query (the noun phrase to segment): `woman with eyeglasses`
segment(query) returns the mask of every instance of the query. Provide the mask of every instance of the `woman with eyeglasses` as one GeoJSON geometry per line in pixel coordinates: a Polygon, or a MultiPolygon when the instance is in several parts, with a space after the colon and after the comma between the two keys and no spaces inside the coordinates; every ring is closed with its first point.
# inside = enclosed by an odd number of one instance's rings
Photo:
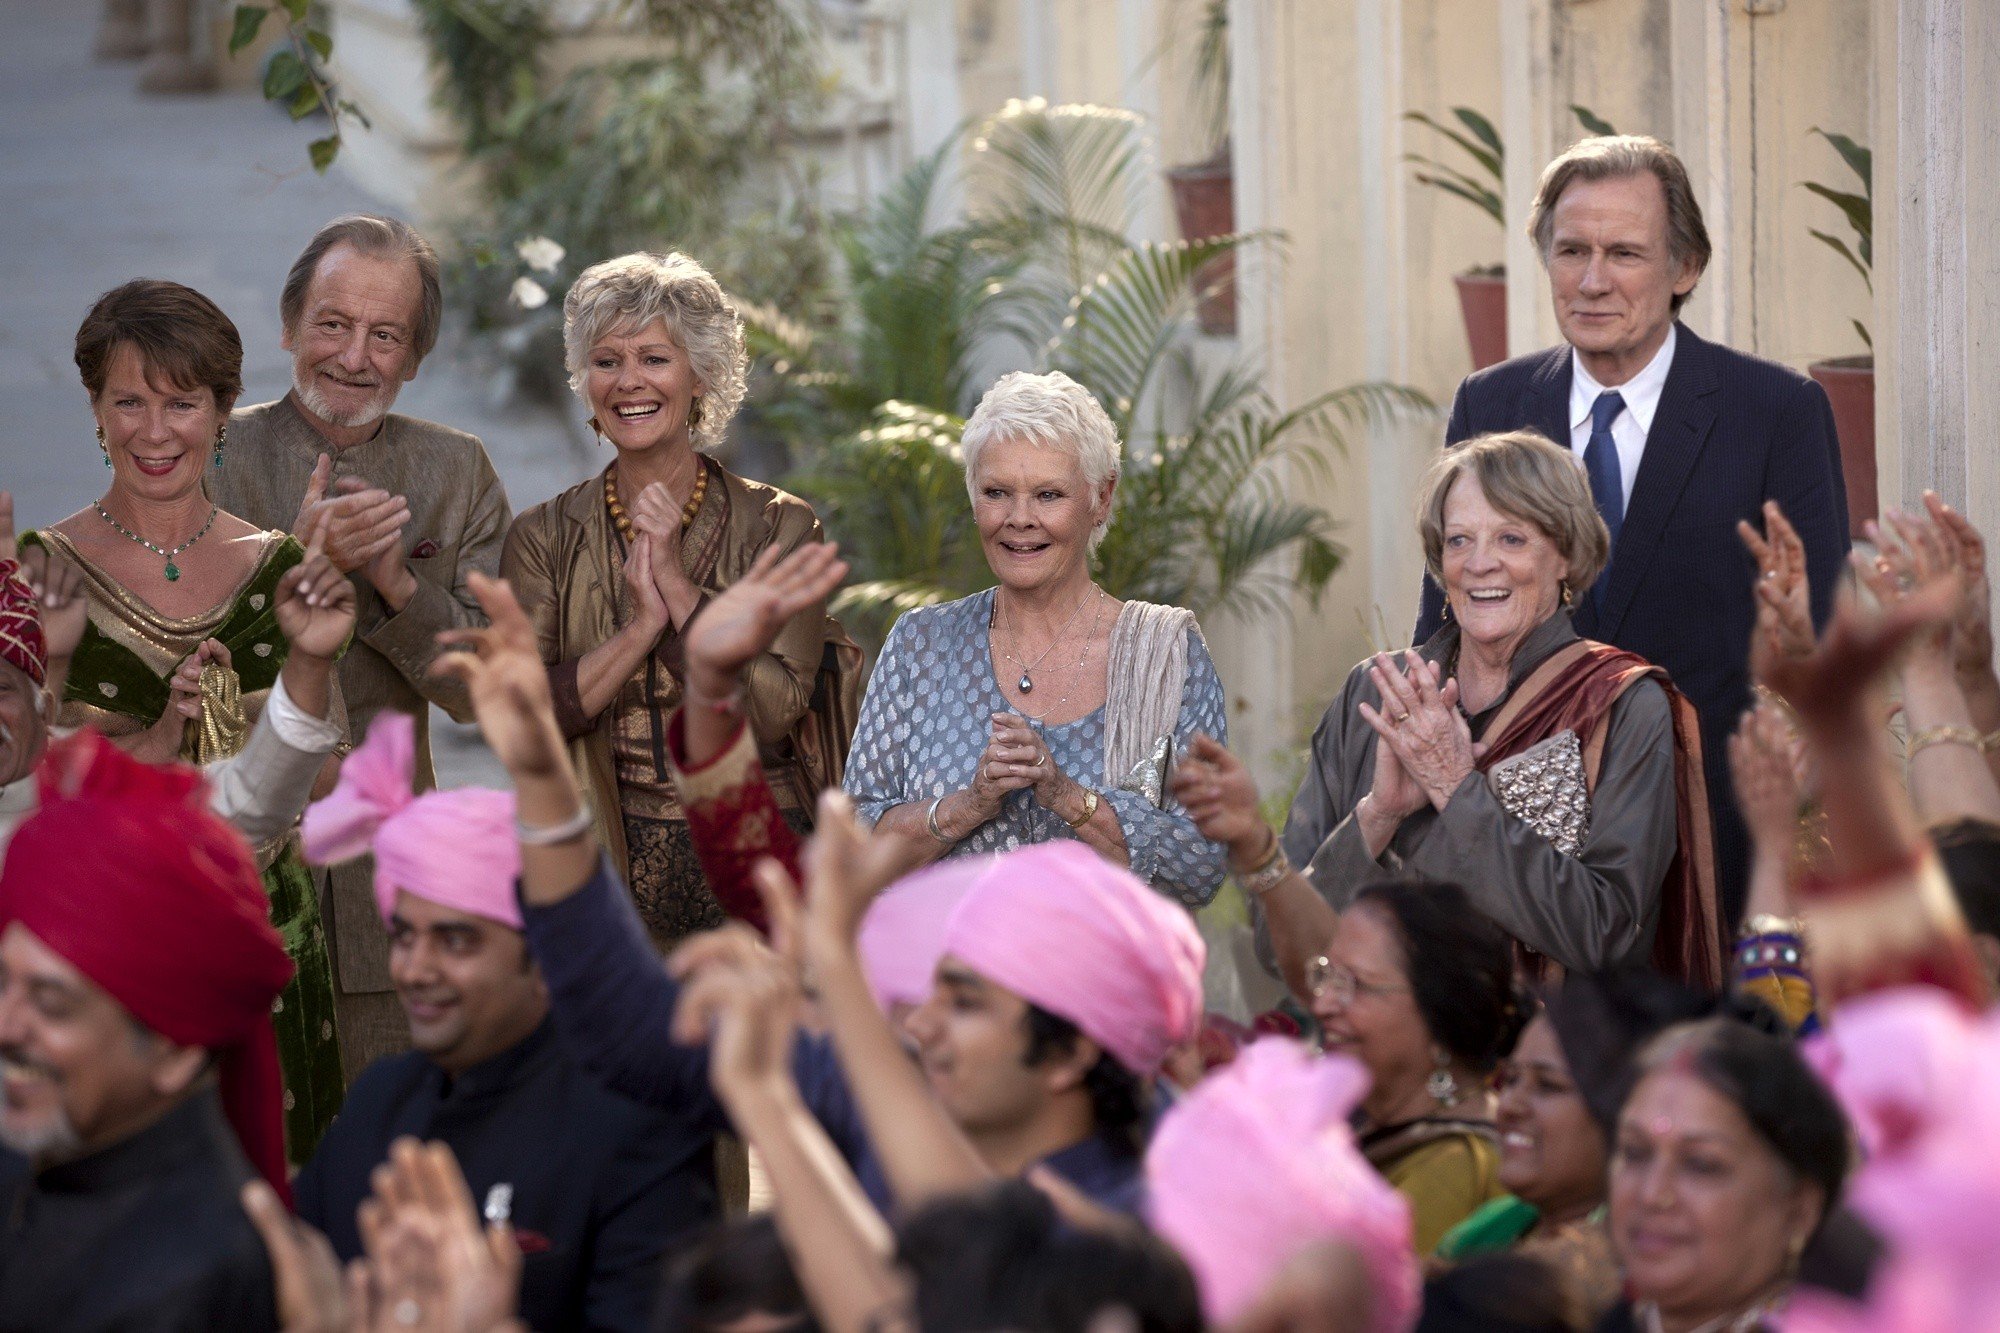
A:
{"type": "Polygon", "coordinates": [[[1411,1202],[1417,1251],[1427,1255],[1447,1231],[1503,1190],[1489,1077],[1515,1045],[1533,1004],[1514,978],[1511,939],[1454,884],[1378,878],[1359,890],[1339,915],[1281,859],[1279,880],[1258,871],[1275,836],[1260,816],[1255,782],[1235,757],[1208,737],[1197,737],[1172,780],[1173,793],[1204,836],[1224,844],[1245,890],[1263,900],[1281,960],[1306,959],[1285,969],[1287,984],[1319,1024],[1323,1050],[1352,1055],[1368,1069],[1373,1083],[1360,1108],[1360,1143],[1369,1161],[1411,1202]],[[1305,940],[1323,941],[1323,952],[1310,957],[1305,940]]]}

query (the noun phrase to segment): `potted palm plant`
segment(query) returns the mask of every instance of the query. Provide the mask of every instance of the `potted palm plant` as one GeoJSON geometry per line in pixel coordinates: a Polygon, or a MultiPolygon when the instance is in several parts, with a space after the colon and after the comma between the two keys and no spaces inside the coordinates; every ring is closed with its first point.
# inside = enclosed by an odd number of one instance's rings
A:
{"type": "MultiPolygon", "coordinates": [[[[1829,358],[1812,363],[1807,369],[1828,395],[1835,420],[1846,485],[1850,530],[1858,531],[1862,523],[1876,517],[1878,504],[1875,449],[1874,368],[1870,330],[1861,320],[1850,322],[1868,351],[1862,354],[1829,358]]],[[[1800,185],[1838,207],[1852,232],[1853,242],[1817,228],[1808,228],[1810,234],[1844,258],[1859,273],[1872,298],[1872,151],[1849,137],[1814,127],[1809,133],[1818,134],[1832,146],[1859,183],[1860,193],[1810,181],[1800,185]]]]}
{"type": "MultiPolygon", "coordinates": [[[[1198,121],[1205,126],[1212,152],[1201,161],[1171,168],[1165,173],[1182,238],[1191,242],[1231,235],[1235,230],[1233,199],[1233,163],[1229,137],[1228,0],[1203,0],[1191,92],[1198,121]]],[[[1198,328],[1211,335],[1230,336],[1236,332],[1236,312],[1233,250],[1217,256],[1200,277],[1202,291],[1196,313],[1198,328]]]]}
{"type": "MultiPolygon", "coordinates": [[[[1504,144],[1489,118],[1470,107],[1451,107],[1457,128],[1420,111],[1407,111],[1404,118],[1430,129],[1457,148],[1468,161],[1463,169],[1413,152],[1404,159],[1418,167],[1416,180],[1474,205],[1504,231],[1504,144]]],[[[1498,263],[1472,268],[1454,277],[1475,371],[1508,358],[1506,272],[1498,263]]],[[[1610,123],[1587,107],[1572,104],[1570,109],[1588,135],[1607,136],[1618,133],[1610,123]]]]}

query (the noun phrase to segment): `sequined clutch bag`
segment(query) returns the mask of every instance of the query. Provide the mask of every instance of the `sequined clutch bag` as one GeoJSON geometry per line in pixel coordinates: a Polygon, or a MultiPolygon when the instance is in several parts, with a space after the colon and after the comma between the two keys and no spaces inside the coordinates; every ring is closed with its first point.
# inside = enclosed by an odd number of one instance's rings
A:
{"type": "Polygon", "coordinates": [[[1574,856],[1580,851],[1589,822],[1590,806],[1586,772],[1579,739],[1573,730],[1565,730],[1521,753],[1493,765],[1487,772],[1488,783],[1502,806],[1548,840],[1559,852],[1574,856]]]}

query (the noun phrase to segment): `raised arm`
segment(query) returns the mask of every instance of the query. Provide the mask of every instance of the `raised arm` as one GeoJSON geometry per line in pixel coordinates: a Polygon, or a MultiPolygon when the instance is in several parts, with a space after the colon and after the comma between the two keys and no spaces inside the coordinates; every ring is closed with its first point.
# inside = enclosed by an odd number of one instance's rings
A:
{"type": "Polygon", "coordinates": [[[1293,866],[1278,838],[1261,817],[1256,784],[1247,769],[1220,743],[1204,735],[1195,737],[1171,779],[1174,796],[1203,835],[1225,846],[1231,871],[1262,912],[1282,979],[1301,1004],[1311,1003],[1307,974],[1311,960],[1323,951],[1334,933],[1339,914],[1293,866]]]}

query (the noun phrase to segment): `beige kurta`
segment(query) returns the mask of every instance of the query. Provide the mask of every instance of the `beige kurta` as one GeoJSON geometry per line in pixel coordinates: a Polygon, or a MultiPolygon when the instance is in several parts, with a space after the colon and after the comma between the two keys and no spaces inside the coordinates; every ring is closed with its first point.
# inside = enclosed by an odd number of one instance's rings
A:
{"type": "MultiPolygon", "coordinates": [[[[439,631],[485,623],[466,584],[471,570],[495,575],[511,513],[503,488],[479,439],[448,427],[392,413],[372,440],[336,453],[287,398],[234,411],[229,423],[221,468],[208,471],[208,494],[224,509],[262,527],[290,530],[320,453],[334,454],[334,479],[356,475],[407,499],[410,515],[403,544],[418,590],[402,611],[392,614],[371,586],[357,576],[358,621],[354,642],[337,669],[353,741],[359,743],[376,713],[390,708],[413,716],[417,729],[417,780],[421,789],[435,784],[428,739],[428,707],[433,701],[462,722],[472,718],[462,686],[428,677],[439,631]]],[[[329,896],[340,995],[381,995],[374,1017],[394,1027],[402,1018],[385,993],[390,990],[386,936],[374,903],[371,861],[364,858],[333,871],[329,896]]],[[[342,1010],[343,1029],[349,1033],[350,1077],[366,1059],[396,1046],[370,1037],[377,1023],[342,1010]]]]}

